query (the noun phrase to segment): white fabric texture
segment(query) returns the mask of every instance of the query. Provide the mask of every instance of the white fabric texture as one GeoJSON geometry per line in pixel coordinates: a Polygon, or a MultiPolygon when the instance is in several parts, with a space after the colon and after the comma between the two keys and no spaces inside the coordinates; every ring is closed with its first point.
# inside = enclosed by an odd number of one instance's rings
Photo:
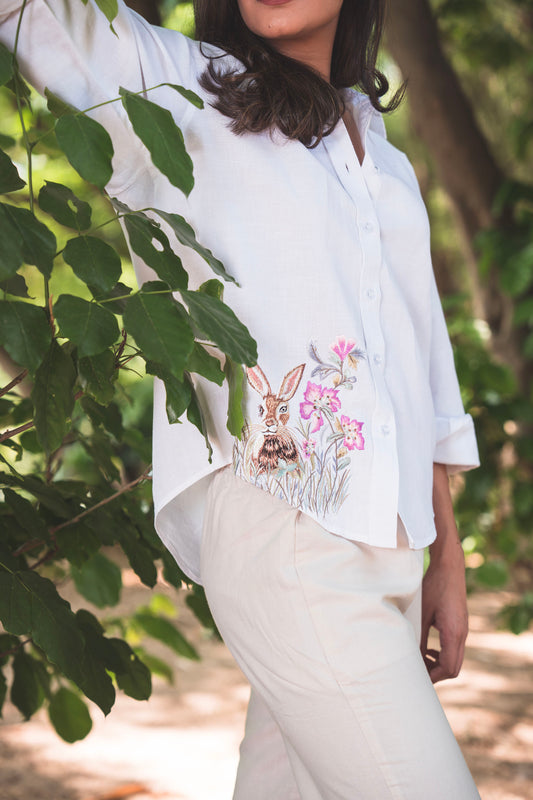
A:
{"type": "MultiPolygon", "coordinates": [[[[361,167],[342,120],[315,150],[273,133],[233,135],[228,119],[212,108],[198,81],[210,55],[219,54],[219,65],[238,63],[215,48],[194,42],[174,31],[153,27],[121,3],[113,31],[92,0],[30,0],[23,17],[18,56],[22,71],[39,91],[47,87],[80,109],[117,97],[119,85],[136,92],[164,82],[180,83],[205,98],[205,109],[196,109],[174,90],[163,86],[146,96],[171,110],[194,164],[195,186],[188,199],[155,169],[145,148],[135,136],[120,103],[112,103],[90,112],[108,128],[113,141],[115,172],[106,190],[133,208],[153,207],[182,214],[194,228],[199,241],[212,250],[241,285],[226,284],[224,297],[258,342],[258,368],[249,374],[245,389],[247,428],[242,441],[234,440],[226,428],[227,389],[195,377],[215,453],[210,464],[202,436],[190,423],[168,424],[162,383],[155,381],[153,476],[156,529],[186,573],[200,582],[199,553],[204,491],[214,471],[232,462],[240,477],[284,499],[335,534],[381,547],[395,547],[397,513],[403,520],[411,548],[422,548],[436,538],[432,500],[432,463],[446,463],[450,473],[479,466],[473,421],[462,405],[450,341],[431,263],[428,219],[413,170],[406,156],[386,140],[382,117],[362,94],[346,89],[347,104],[358,125],[366,154],[361,167]]],[[[178,243],[170,229],[162,225],[191,275],[191,289],[213,276],[204,260],[178,243]]],[[[9,45],[14,41],[19,3],[1,1],[0,40],[9,45]]],[[[156,277],[136,256],[132,256],[139,283],[156,277]]]]}
{"type": "Polygon", "coordinates": [[[229,468],[220,471],[209,488],[201,553],[201,570],[210,607],[226,643],[252,685],[252,691],[233,800],[459,800],[479,800],[479,794],[443,710],[420,653],[421,591],[424,551],[410,549],[401,522],[397,517],[397,541],[392,548],[380,548],[332,535],[306,515],[236,477],[229,468]]]}

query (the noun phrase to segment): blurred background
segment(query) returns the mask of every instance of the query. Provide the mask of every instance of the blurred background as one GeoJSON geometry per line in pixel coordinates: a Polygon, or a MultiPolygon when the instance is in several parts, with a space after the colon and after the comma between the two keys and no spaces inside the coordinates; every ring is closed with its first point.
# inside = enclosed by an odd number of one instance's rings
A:
{"type": "MultiPolygon", "coordinates": [[[[391,0],[380,64],[395,89],[407,78],[406,100],[386,120],[389,140],[410,156],[431,218],[434,267],[453,345],[465,408],[474,417],[482,467],[452,479],[456,516],[466,558],[471,630],[461,676],[436,687],[484,800],[525,800],[533,797],[533,534],[533,31],[533,0],[391,0]]],[[[91,704],[92,731],[70,744],[58,737],[43,706],[24,723],[20,698],[8,696],[0,725],[0,797],[9,800],[95,800],[163,798],[174,800],[222,800],[231,796],[248,693],[246,683],[210,625],[201,596],[159,569],[155,588],[147,589],[119,547],[104,547],[105,558],[119,569],[103,582],[112,593],[95,596],[81,578],[59,568],[52,575],[72,607],[92,610],[108,631],[118,631],[146,663],[153,674],[153,691],[148,703],[121,694],[107,719],[91,704]],[[165,628],[146,623],[147,615],[162,618],[182,634],[192,651],[165,628]]],[[[142,475],[150,461],[151,381],[141,362],[132,357],[128,371],[121,369],[116,403],[120,413],[121,427],[108,448],[111,477],[118,488],[142,475]]],[[[33,153],[35,179],[66,183],[93,206],[96,224],[109,215],[104,199],[78,176],[48,138],[33,153]]],[[[95,459],[95,440],[78,437],[63,451],[57,480],[102,481],[101,454],[95,459]]],[[[128,3],[151,22],[194,36],[192,2],[137,0],[128,3]]],[[[0,94],[2,135],[11,139],[20,174],[24,176],[24,156],[14,95],[0,94]]],[[[52,277],[52,294],[84,292],[68,265],[56,265],[52,277]]],[[[135,282],[118,226],[114,243],[126,267],[122,280],[134,288],[135,282]]],[[[34,96],[35,129],[49,127],[49,113],[43,100],[34,96]]],[[[39,451],[29,430],[23,443],[28,470],[39,451]]],[[[5,352],[1,356],[2,386],[16,375],[17,370],[5,352]]],[[[30,266],[23,272],[31,296],[38,294],[38,272],[30,266]]],[[[138,489],[141,512],[150,518],[150,488],[146,484],[138,489]]]]}

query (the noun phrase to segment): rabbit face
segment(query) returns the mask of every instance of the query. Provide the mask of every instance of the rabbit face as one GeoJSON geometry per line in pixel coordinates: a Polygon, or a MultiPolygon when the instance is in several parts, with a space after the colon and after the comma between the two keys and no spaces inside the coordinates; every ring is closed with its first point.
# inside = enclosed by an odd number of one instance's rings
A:
{"type": "Polygon", "coordinates": [[[298,460],[297,444],[291,431],[286,427],[290,417],[289,408],[289,401],[297,391],[305,368],[304,363],[291,371],[284,377],[277,395],[273,393],[267,378],[258,366],[247,369],[248,381],[254,390],[261,395],[262,401],[259,407],[260,429],[260,435],[253,435],[253,453],[252,457],[260,469],[269,470],[276,469],[280,460],[290,463],[298,460]]]}

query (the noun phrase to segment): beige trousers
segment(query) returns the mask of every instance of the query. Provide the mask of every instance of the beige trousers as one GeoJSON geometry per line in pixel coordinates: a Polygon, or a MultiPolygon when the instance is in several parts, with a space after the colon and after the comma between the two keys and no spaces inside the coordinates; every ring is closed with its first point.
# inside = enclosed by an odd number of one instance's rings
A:
{"type": "Polygon", "coordinates": [[[318,524],[283,501],[235,477],[229,467],[216,474],[208,494],[202,541],[201,572],[210,608],[224,640],[251,684],[252,690],[233,800],[479,800],[479,794],[429,678],[419,649],[423,550],[411,550],[399,519],[398,548],[378,548],[330,534],[318,524]]]}

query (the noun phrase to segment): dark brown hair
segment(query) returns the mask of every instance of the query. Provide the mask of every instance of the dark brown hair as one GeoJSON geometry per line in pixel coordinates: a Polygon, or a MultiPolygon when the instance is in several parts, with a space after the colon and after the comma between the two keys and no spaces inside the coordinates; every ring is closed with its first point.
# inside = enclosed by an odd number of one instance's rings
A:
{"type": "Polygon", "coordinates": [[[212,57],[200,80],[201,86],[215,96],[214,107],[233,120],[231,127],[236,134],[278,129],[289,138],[298,140],[308,147],[315,147],[322,137],[332,131],[345,110],[342,89],[354,86],[368,96],[373,107],[383,113],[397,108],[403,94],[402,87],[385,107],[379,100],[389,89],[387,78],[375,67],[385,14],[385,0],[343,0],[333,49],[330,84],[312,68],[277,51],[268,42],[248,29],[243,20],[236,0],[194,0],[197,40],[215,45],[234,56],[242,63],[243,67],[221,69],[212,57]]]}

